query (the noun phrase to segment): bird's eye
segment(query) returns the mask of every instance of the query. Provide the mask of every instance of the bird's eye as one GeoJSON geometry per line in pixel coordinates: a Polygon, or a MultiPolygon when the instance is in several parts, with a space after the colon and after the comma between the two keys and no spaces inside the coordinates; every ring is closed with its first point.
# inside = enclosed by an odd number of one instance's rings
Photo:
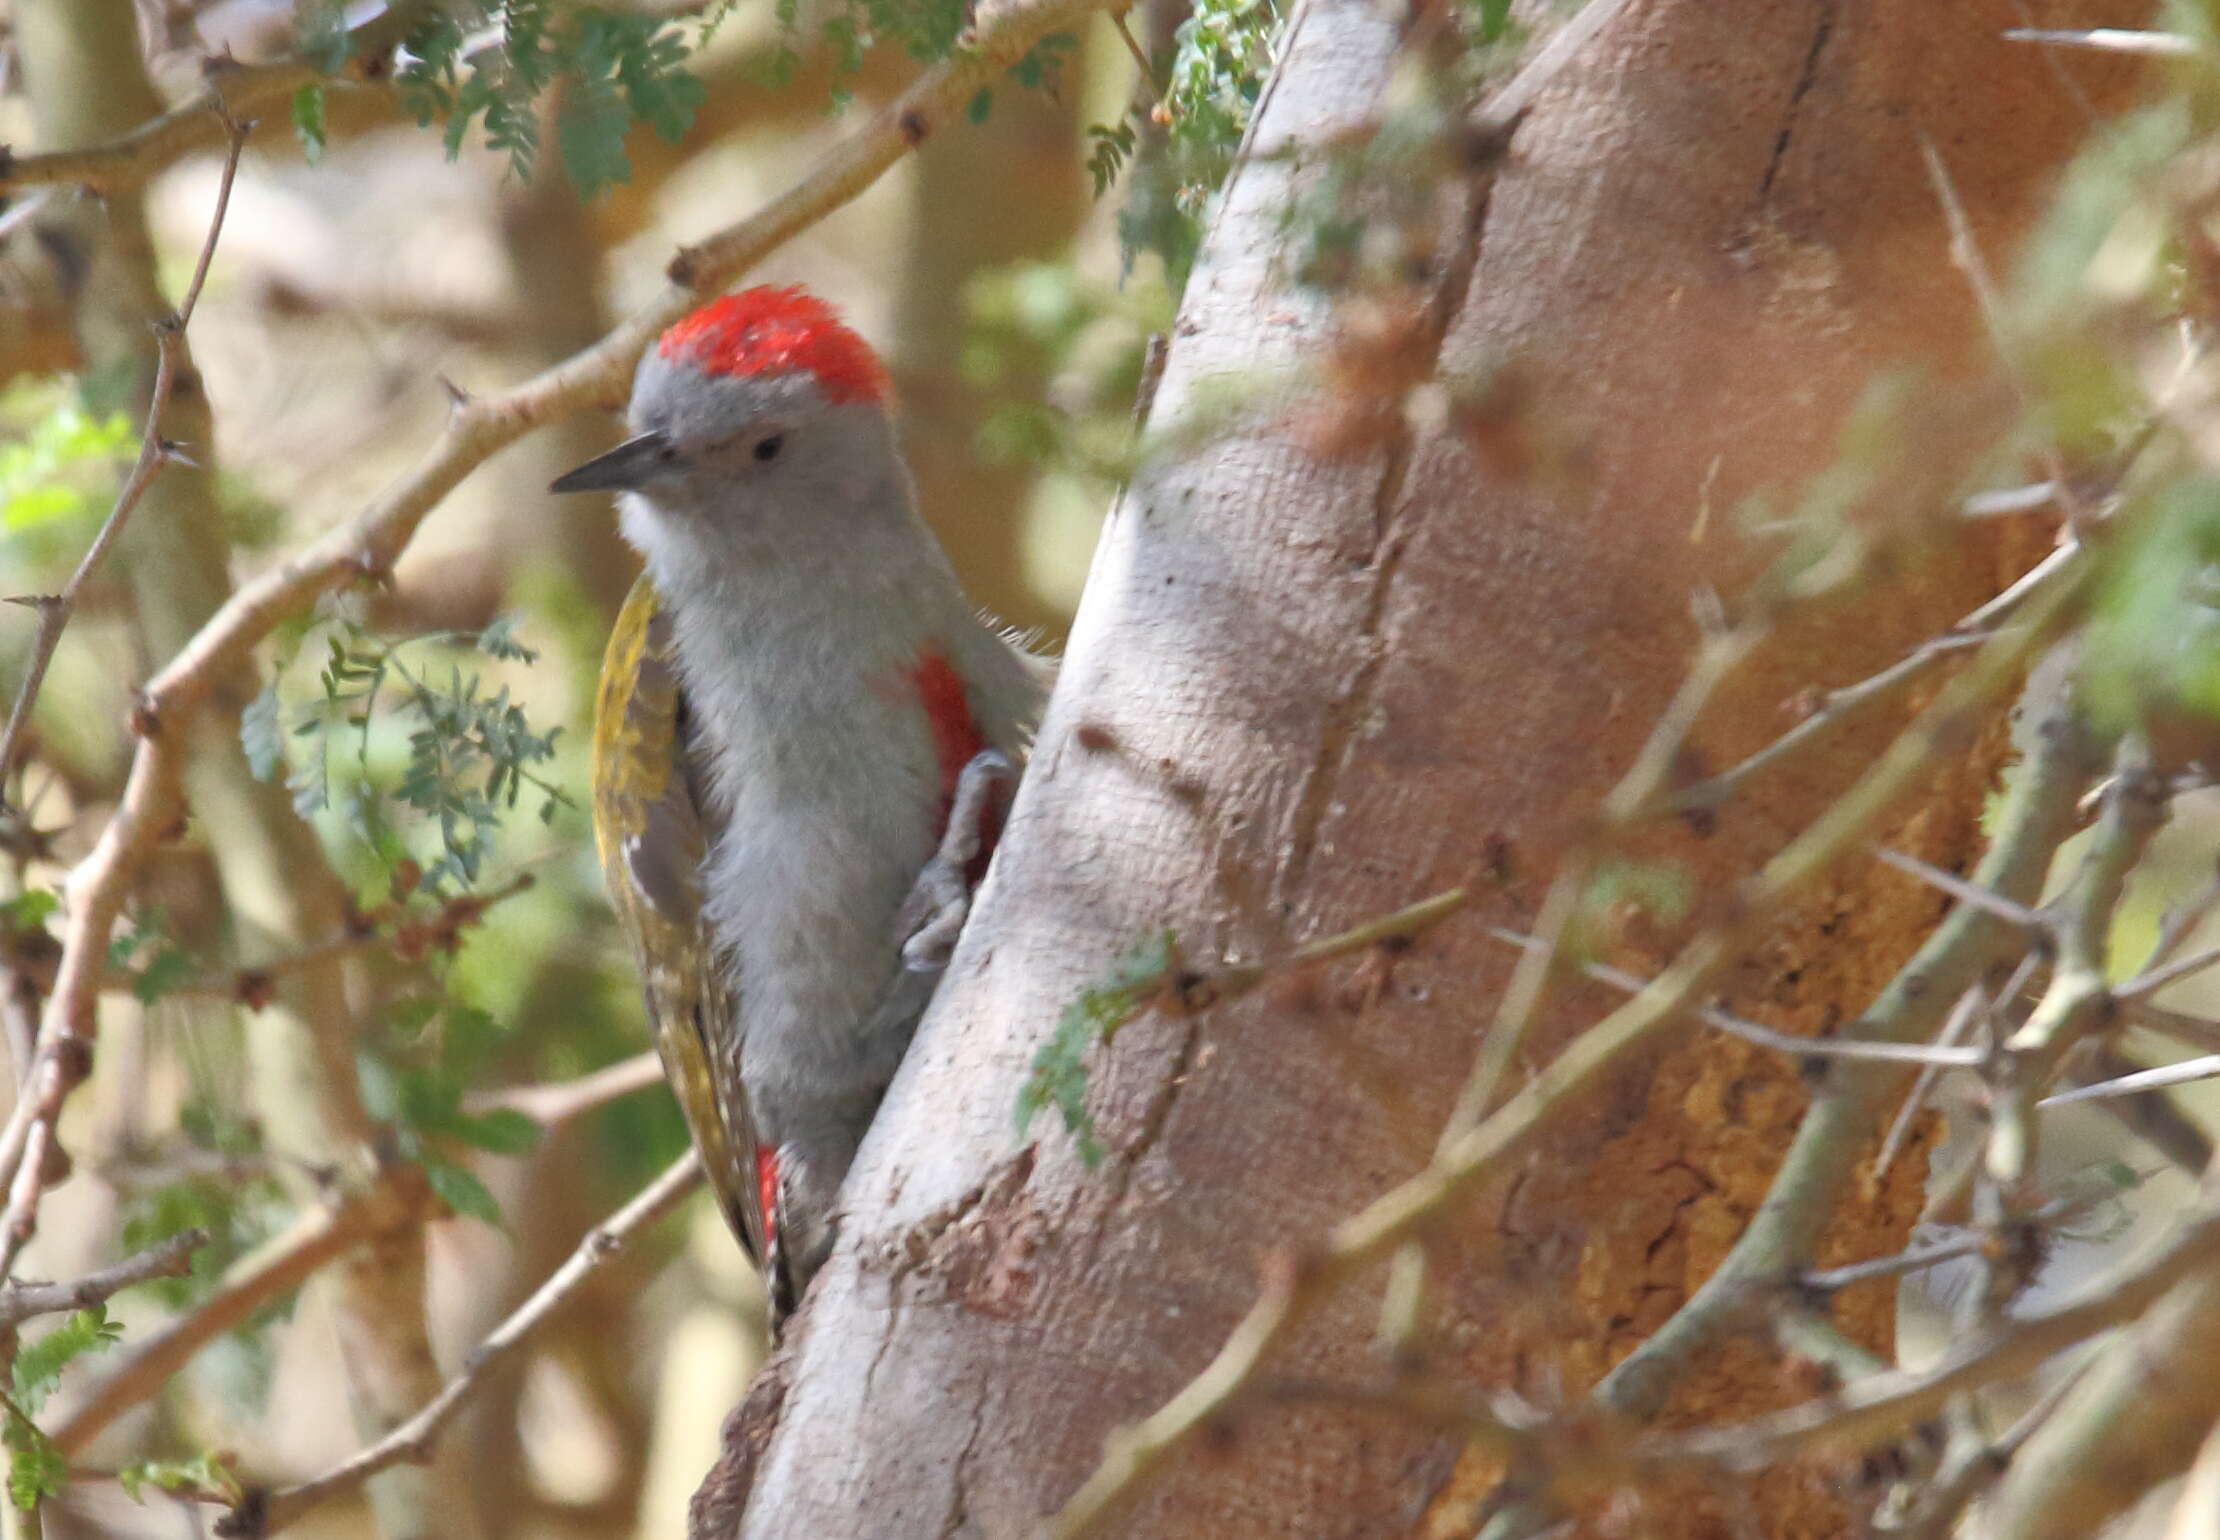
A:
{"type": "Polygon", "coordinates": [[[783,447],[783,436],[774,434],[757,441],[752,448],[753,458],[758,462],[767,463],[777,458],[783,447]]]}

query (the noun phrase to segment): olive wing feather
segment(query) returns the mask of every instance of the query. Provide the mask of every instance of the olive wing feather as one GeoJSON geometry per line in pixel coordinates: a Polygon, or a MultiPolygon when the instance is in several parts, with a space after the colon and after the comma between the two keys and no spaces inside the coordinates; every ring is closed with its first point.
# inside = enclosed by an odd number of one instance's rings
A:
{"type": "Polygon", "coordinates": [[[596,715],[592,772],[592,808],[597,847],[609,895],[637,965],[659,1054],[728,1219],[753,1258],[764,1258],[766,1237],[754,1169],[755,1136],[735,1063],[717,1050],[719,1038],[731,1042],[733,1001],[702,907],[700,867],[712,836],[672,645],[670,616],[644,577],[629,594],[606,649],[596,715]]]}

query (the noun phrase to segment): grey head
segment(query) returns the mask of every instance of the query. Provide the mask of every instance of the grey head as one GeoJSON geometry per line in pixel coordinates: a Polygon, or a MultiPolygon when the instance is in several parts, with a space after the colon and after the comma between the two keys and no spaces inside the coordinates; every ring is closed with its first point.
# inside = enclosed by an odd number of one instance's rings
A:
{"type": "Polygon", "coordinates": [[[671,327],[641,361],[628,411],[632,438],[553,482],[553,492],[627,491],[627,534],[654,538],[642,520],[691,546],[715,537],[781,544],[798,535],[868,535],[868,529],[820,528],[826,522],[909,520],[911,499],[888,414],[885,371],[867,345],[823,303],[799,288],[756,288],[716,300],[671,327]]]}

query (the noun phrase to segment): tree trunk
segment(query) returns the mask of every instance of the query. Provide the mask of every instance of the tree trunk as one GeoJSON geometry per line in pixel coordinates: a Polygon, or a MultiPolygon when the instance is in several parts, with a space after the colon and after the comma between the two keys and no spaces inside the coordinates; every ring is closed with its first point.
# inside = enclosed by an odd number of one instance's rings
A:
{"type": "MultiPolygon", "coordinates": [[[[1776,736],[1800,692],[1861,679],[1978,604],[2043,545],[2041,531],[1946,517],[1980,446],[1993,359],[1920,156],[1924,134],[1951,172],[1984,252],[2001,262],[2119,73],[2000,40],[2023,17],[2010,1],[1648,0],[1622,11],[1539,103],[1429,278],[1421,334],[1453,402],[1482,378],[1569,473],[1525,476],[1470,416],[1397,412],[1363,448],[1326,457],[1292,376],[1334,345],[1333,305],[1291,285],[1288,212],[1317,181],[1321,149],[1383,110],[1405,13],[1361,0],[1305,0],[1191,286],[1154,411],[1158,425],[1186,420],[1227,381],[1275,371],[1277,396],[1140,478],[1114,513],[1002,852],[945,986],[856,1167],[842,1238],[741,1445],[757,1448],[744,1536],[1032,1535],[1096,1464],[1107,1432],[1150,1411],[1212,1358],[1273,1256],[1316,1236],[1425,1162],[1513,962],[1485,926],[1529,927],[1553,869],[1642,744],[1687,669],[1698,593],[1735,594],[1778,547],[1742,531],[1734,511],[1762,490],[1780,510],[1837,457],[1839,430],[1878,371],[1915,362],[1931,382],[1915,426],[1854,518],[1928,543],[1847,598],[1798,610],[1727,683],[1693,733],[1694,756],[1716,769],[1776,736]],[[1092,1057],[1089,1100],[1109,1157],[1089,1170],[1055,1130],[1021,1157],[1010,1116],[1029,1059],[1067,1004],[1144,938],[1169,928],[1190,962],[1256,961],[1462,882],[1480,897],[1406,950],[1297,976],[1188,1018],[1145,1012],[1092,1057]]],[[[1621,1077],[1580,1119],[1498,1173],[1432,1244],[1434,1366],[1547,1405],[1570,1403],[1684,1301],[1757,1206],[1805,1098],[1784,1057],[1691,1033],[1621,1077]]],[[[1131,1536],[1465,1534],[1494,1472],[1436,1429],[1315,1402],[1256,1405],[1149,1483],[1112,1529],[1131,1536]]],[[[1944,907],[1930,890],[1856,861],[1726,976],[1731,1009],[1806,1034],[1854,1017],[1944,907]]],[[[1662,827],[1640,847],[1715,900],[1840,793],[1917,701],[1852,722],[1706,819],[1662,827]]],[[[1949,761],[1882,841],[1948,867],[1966,861],[2004,737],[1995,730],[1949,761]]],[[[1373,1381],[1377,1279],[1338,1298],[1271,1361],[1275,1376],[1373,1381]]],[[[1794,1392],[1774,1361],[1750,1349],[1706,1355],[1660,1408],[1676,1421],[1748,1411],[1794,1392]]],[[[1843,1209],[1826,1240],[1830,1257],[1890,1250],[1920,1202],[1916,1160],[1843,1209]]],[[[1729,1499],[1768,1536],[1841,1533],[1842,1501],[1822,1482],[1781,1478],[1729,1499]]],[[[1607,997],[1567,987],[1544,1016],[1525,1069],[1598,1016],[1607,997]]],[[[1730,1532],[1703,1497],[1644,1513],[1637,1531],[1656,1540],[1730,1532]]],[[[1893,1304],[1880,1287],[1846,1297],[1837,1324],[1886,1352],[1893,1304]]],[[[2043,25],[2133,25],[2138,6],[2075,4],[2043,25]]],[[[1662,925],[1619,948],[1628,966],[1661,964],[1674,934],[1662,925]]],[[[698,1533],[733,1532],[713,1503],[698,1533]]]]}

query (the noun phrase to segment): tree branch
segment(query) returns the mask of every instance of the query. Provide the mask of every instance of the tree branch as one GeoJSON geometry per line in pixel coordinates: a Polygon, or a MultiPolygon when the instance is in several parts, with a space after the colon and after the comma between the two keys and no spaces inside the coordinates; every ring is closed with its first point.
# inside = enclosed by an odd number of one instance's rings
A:
{"type": "Polygon", "coordinates": [[[71,1281],[57,1283],[17,1281],[0,1288],[0,1330],[10,1330],[36,1316],[86,1308],[104,1302],[121,1290],[156,1278],[184,1276],[190,1269],[192,1253],[209,1240],[209,1232],[202,1228],[181,1232],[117,1263],[71,1281]]]}
{"type": "Polygon", "coordinates": [[[110,140],[76,148],[21,155],[0,145],[0,189],[37,184],[76,184],[102,193],[140,185],[186,155],[221,141],[227,134],[251,132],[265,113],[283,109],[295,91],[336,78],[364,82],[390,73],[391,52],[431,7],[426,0],[398,0],[377,17],[349,34],[348,60],[338,77],[328,77],[300,60],[250,67],[212,59],[208,86],[198,96],[110,140]]]}

